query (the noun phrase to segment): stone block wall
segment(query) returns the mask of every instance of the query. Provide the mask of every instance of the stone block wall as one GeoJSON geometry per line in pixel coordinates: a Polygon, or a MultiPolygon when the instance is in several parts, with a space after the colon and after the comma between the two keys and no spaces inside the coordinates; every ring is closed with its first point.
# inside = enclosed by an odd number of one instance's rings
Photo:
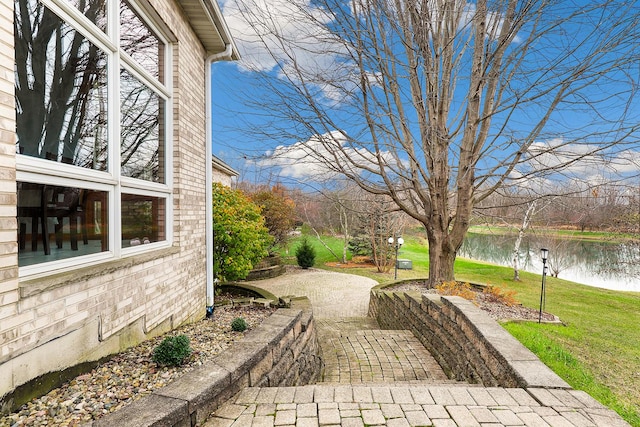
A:
{"type": "Polygon", "coordinates": [[[93,422],[84,427],[141,427],[161,425],[166,426],[195,426],[204,421],[212,412],[245,387],[292,386],[313,384],[319,376],[322,366],[311,307],[307,298],[299,298],[292,301],[291,308],[278,310],[238,342],[206,364],[151,394],[114,413],[93,422]]]}
{"type": "Polygon", "coordinates": [[[397,293],[374,289],[371,294],[369,309],[369,316],[376,318],[381,328],[410,330],[432,354],[449,377],[461,381],[481,384],[485,386],[518,387],[571,388],[525,347],[496,322],[471,302],[460,297],[453,297],[414,293],[397,293]]]}

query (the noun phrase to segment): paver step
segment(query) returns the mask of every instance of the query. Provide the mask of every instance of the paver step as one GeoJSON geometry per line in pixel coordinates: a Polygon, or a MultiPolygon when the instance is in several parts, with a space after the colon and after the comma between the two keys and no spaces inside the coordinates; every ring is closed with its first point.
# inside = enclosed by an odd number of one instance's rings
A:
{"type": "Polygon", "coordinates": [[[210,416],[203,427],[295,426],[466,426],[490,425],[495,426],[517,425],[526,426],[629,426],[615,412],[606,408],[582,391],[565,390],[439,386],[382,386],[340,386],[317,385],[296,387],[246,388],[210,416]]]}

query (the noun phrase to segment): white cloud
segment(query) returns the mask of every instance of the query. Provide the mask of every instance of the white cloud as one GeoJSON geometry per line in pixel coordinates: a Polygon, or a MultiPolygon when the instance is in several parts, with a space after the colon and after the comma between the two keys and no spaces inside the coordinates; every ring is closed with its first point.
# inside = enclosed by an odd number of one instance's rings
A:
{"type": "Polygon", "coordinates": [[[277,71],[279,77],[292,79],[298,82],[300,73],[318,86],[327,99],[334,100],[338,98],[331,87],[322,87],[321,81],[337,81],[333,77],[338,73],[352,73],[340,59],[346,51],[341,40],[327,28],[332,19],[328,13],[308,0],[223,0],[221,4],[226,21],[240,50],[242,57],[238,64],[241,70],[266,72],[277,71]]]}
{"type": "MultiPolygon", "coordinates": [[[[359,175],[364,168],[371,169],[376,169],[378,164],[377,155],[363,147],[355,148],[347,145],[347,138],[341,131],[335,131],[320,135],[316,135],[304,141],[287,146],[278,146],[274,150],[266,152],[264,157],[255,163],[261,167],[276,167],[280,169],[280,175],[297,179],[314,181],[319,182],[334,179],[341,175],[339,169],[351,171],[355,175],[359,175]]],[[[395,165],[390,152],[383,152],[380,157],[389,165],[395,165]]]]}
{"type": "Polygon", "coordinates": [[[602,150],[600,145],[568,142],[561,138],[546,140],[533,143],[529,150],[530,158],[520,169],[512,174],[512,179],[517,179],[527,172],[543,172],[534,184],[531,178],[532,184],[537,187],[541,185],[550,186],[554,183],[569,182],[580,182],[598,185],[628,176],[640,174],[640,152],[631,150],[613,151],[615,147],[608,150],[602,150]]]}
{"type": "Polygon", "coordinates": [[[280,169],[280,175],[286,177],[305,180],[319,181],[329,179],[336,176],[336,172],[330,170],[325,159],[330,158],[332,155],[326,145],[326,141],[334,141],[337,147],[344,144],[345,139],[339,132],[335,131],[320,137],[313,137],[305,141],[300,142],[287,146],[282,145],[277,147],[273,150],[266,152],[264,157],[256,163],[262,167],[276,167],[280,169]],[[324,138],[325,144],[322,143],[324,138]]]}

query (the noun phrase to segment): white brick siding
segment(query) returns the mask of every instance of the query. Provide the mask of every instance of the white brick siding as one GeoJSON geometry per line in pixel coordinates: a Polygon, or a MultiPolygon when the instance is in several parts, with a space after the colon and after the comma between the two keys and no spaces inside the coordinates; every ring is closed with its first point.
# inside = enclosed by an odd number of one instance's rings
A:
{"type": "Polygon", "coordinates": [[[17,386],[40,375],[112,353],[183,323],[203,318],[205,313],[206,259],[205,236],[206,192],[206,168],[211,167],[210,159],[205,158],[205,115],[205,52],[178,5],[171,0],[156,0],[150,2],[178,41],[174,46],[173,104],[173,247],[37,279],[19,280],[17,253],[15,140],[13,30],[13,0],[0,0],[0,398],[17,386]],[[52,345],[64,345],[65,354],[58,357],[51,351],[52,345]]]}

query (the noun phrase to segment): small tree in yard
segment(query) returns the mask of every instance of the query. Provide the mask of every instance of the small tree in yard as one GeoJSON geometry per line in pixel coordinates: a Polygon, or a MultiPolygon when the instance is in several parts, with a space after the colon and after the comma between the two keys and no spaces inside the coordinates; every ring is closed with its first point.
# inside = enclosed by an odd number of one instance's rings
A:
{"type": "Polygon", "coordinates": [[[213,191],[214,264],[214,275],[223,280],[235,280],[244,278],[258,261],[268,255],[267,251],[272,241],[260,212],[259,207],[254,204],[240,191],[231,189],[220,184],[213,184],[213,191]]]}
{"type": "Polygon", "coordinates": [[[295,254],[296,256],[298,265],[304,269],[307,269],[314,266],[316,256],[314,248],[308,242],[307,238],[304,238],[300,246],[296,250],[295,254]]]}
{"type": "Polygon", "coordinates": [[[280,185],[276,185],[271,188],[262,188],[250,194],[249,196],[253,202],[261,208],[261,212],[265,219],[265,224],[273,238],[272,249],[273,247],[286,244],[291,232],[295,228],[296,218],[295,203],[286,193],[286,189],[280,185]]]}

